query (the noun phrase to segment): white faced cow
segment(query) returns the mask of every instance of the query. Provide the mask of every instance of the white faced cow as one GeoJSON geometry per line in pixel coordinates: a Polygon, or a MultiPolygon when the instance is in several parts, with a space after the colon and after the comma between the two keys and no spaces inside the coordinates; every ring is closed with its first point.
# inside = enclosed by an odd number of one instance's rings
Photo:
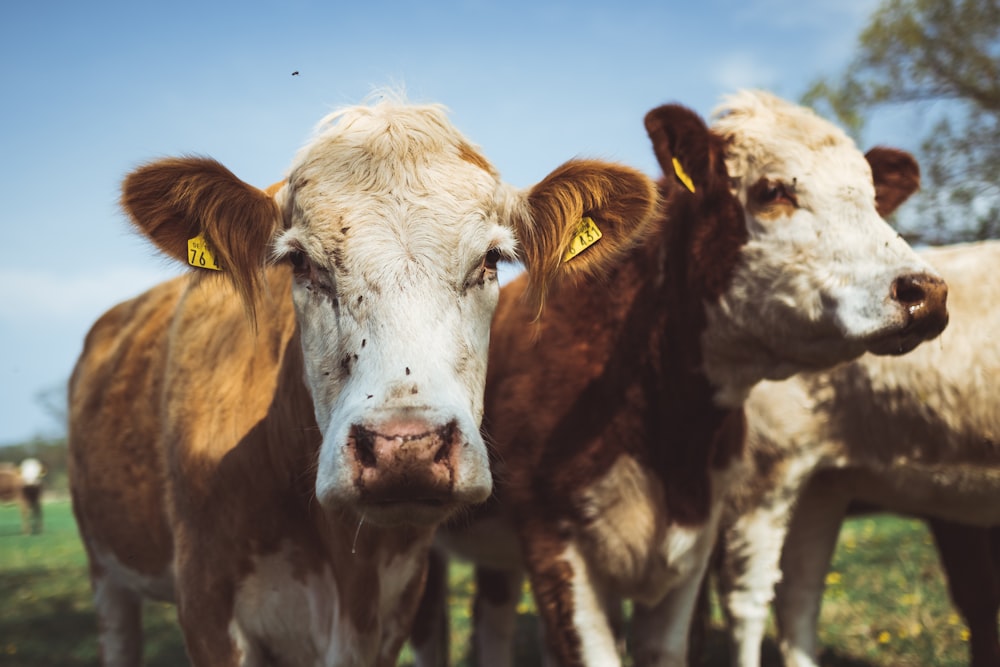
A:
{"type": "Polygon", "coordinates": [[[37,534],[41,532],[43,515],[41,503],[42,487],[42,480],[45,474],[45,469],[42,463],[34,458],[27,458],[16,466],[10,463],[0,463],[0,502],[12,502],[18,504],[22,518],[22,529],[25,534],[37,534]]]}
{"type": "Polygon", "coordinates": [[[760,664],[760,649],[775,584],[780,581],[776,610],[782,652],[788,667],[817,665],[816,625],[823,593],[824,579],[848,504],[854,499],[936,520],[933,524],[944,562],[958,578],[979,575],[980,602],[974,591],[955,596],[968,615],[982,609],[981,620],[973,618],[972,664],[985,667],[998,664],[997,611],[1000,593],[992,583],[996,555],[979,555],[975,547],[961,549],[955,540],[969,537],[969,530],[953,524],[1000,525],[1000,401],[995,386],[1000,373],[1000,344],[995,335],[1000,326],[1000,283],[995,279],[1000,260],[1000,241],[931,249],[921,254],[949,281],[952,322],[939,340],[897,359],[868,355],[826,373],[808,374],[785,381],[758,385],[747,402],[748,434],[746,480],[734,488],[724,520],[722,598],[733,626],[734,664],[750,667],[760,664]]]}
{"type": "MultiPolygon", "coordinates": [[[[506,564],[516,582],[518,566],[527,568],[551,656],[561,665],[619,665],[613,625],[606,612],[625,597],[636,601],[635,625],[643,639],[634,649],[637,665],[685,665],[687,630],[665,634],[666,617],[688,616],[709,558],[729,481],[738,473],[743,437],[742,401],[758,381],[828,367],[868,351],[897,355],[940,333],[947,323],[945,283],[882,219],[917,187],[918,167],[909,154],[876,148],[865,158],[844,133],[807,110],[763,93],[745,92],[730,98],[710,131],[696,115],[680,106],[664,106],[648,113],[645,124],[666,177],[661,186],[666,205],[658,230],[620,264],[604,290],[596,283],[553,292],[539,321],[523,302],[524,280],[505,288],[494,320],[484,425],[496,447],[497,502],[489,506],[515,533],[521,549],[496,547],[490,554],[478,524],[455,523],[441,542],[474,558],[514,552],[522,557],[506,564]]],[[[504,633],[512,624],[497,621],[493,640],[481,626],[481,658],[510,663],[504,633]]],[[[480,619],[499,615],[480,610],[480,619]]]]}
{"type": "Polygon", "coordinates": [[[140,597],[176,600],[188,654],[200,667],[394,665],[423,583],[427,551],[435,525],[457,509],[489,497],[492,481],[480,428],[490,322],[498,297],[497,260],[517,256],[527,264],[537,298],[560,273],[594,271],[640,234],[656,207],[656,184],[632,169],[591,161],[568,162],[529,190],[514,190],[451,124],[438,106],[411,106],[390,99],[336,113],[321,124],[314,139],[298,153],[284,182],[266,193],[248,185],[209,158],[165,159],[140,168],[125,179],[122,202],[135,225],[170,257],[222,268],[169,281],[105,313],[89,334],[70,384],[70,474],[74,507],[89,557],[104,665],[139,665],[141,658],[140,597]],[[605,231],[600,242],[568,261],[564,260],[584,215],[605,231]]]}

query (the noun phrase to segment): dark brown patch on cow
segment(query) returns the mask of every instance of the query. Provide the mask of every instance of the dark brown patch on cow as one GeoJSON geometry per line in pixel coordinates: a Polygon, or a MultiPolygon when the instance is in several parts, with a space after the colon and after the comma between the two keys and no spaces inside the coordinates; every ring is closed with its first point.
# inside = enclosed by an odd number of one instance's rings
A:
{"type": "Polygon", "coordinates": [[[544,522],[534,523],[528,518],[521,527],[532,588],[538,610],[544,621],[546,629],[545,636],[549,648],[563,667],[583,667],[582,640],[575,627],[572,582],[574,575],[572,568],[563,558],[567,543],[564,536],[560,539],[558,527],[544,522]]]}
{"type": "Polygon", "coordinates": [[[920,187],[921,176],[918,163],[909,153],[896,149],[881,147],[876,147],[869,150],[865,156],[871,166],[876,193],[876,207],[881,216],[888,217],[920,187]]]}

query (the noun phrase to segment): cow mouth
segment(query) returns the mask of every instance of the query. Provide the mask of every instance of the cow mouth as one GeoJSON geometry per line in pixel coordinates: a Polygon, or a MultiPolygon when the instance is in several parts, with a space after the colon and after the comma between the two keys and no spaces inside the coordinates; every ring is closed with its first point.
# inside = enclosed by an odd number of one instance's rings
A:
{"type": "Polygon", "coordinates": [[[911,319],[903,328],[870,338],[865,341],[865,346],[868,351],[876,355],[887,356],[897,356],[905,354],[917,347],[920,343],[934,339],[946,328],[948,321],[948,316],[947,312],[931,317],[924,317],[920,319],[911,319]]]}
{"type": "Polygon", "coordinates": [[[444,499],[436,498],[407,498],[405,499],[387,499],[374,501],[370,504],[375,507],[393,508],[397,507],[410,505],[426,507],[446,507],[451,504],[444,499]]]}
{"type": "Polygon", "coordinates": [[[358,511],[373,523],[386,526],[401,525],[412,525],[419,526],[436,525],[452,514],[460,505],[442,498],[419,498],[409,497],[404,499],[385,498],[364,500],[358,505],[358,511]]]}

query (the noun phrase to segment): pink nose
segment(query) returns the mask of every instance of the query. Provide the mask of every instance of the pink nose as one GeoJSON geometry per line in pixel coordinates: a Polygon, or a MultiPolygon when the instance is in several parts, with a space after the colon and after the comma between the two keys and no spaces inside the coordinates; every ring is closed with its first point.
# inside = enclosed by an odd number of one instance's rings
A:
{"type": "Polygon", "coordinates": [[[349,446],[353,450],[354,478],[363,502],[380,504],[397,503],[442,504],[452,501],[455,481],[455,456],[461,436],[460,430],[454,421],[441,425],[432,425],[420,420],[400,420],[381,423],[374,427],[354,425],[349,436],[349,446]]]}

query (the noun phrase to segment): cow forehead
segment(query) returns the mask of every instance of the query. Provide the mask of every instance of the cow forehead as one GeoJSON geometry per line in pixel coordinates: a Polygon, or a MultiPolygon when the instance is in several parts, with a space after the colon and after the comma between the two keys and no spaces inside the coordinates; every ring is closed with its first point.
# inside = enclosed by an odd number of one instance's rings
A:
{"type": "Polygon", "coordinates": [[[806,179],[827,182],[833,187],[860,188],[874,193],[870,166],[862,153],[844,131],[807,108],[786,101],[762,91],[743,91],[727,98],[714,112],[713,130],[725,138],[727,145],[726,165],[731,178],[743,187],[748,187],[761,178],[776,180],[806,179]]]}
{"type": "Polygon", "coordinates": [[[448,121],[443,108],[438,105],[408,105],[389,98],[372,105],[350,107],[329,115],[318,124],[312,140],[298,152],[292,165],[289,180],[295,188],[327,186],[326,191],[336,185],[353,193],[374,195],[404,191],[417,195],[443,188],[457,197],[480,195],[483,188],[496,188],[499,182],[498,173],[479,151],[448,121]],[[450,178],[468,178],[472,182],[449,181],[450,178]]]}
{"type": "Polygon", "coordinates": [[[280,196],[294,232],[314,254],[328,257],[342,271],[359,262],[380,262],[390,266],[400,260],[441,263],[441,257],[460,263],[492,246],[511,253],[514,239],[502,223],[503,212],[509,208],[512,189],[502,183],[490,163],[447,122],[441,107],[404,105],[385,101],[371,107],[356,107],[335,113],[322,122],[313,141],[299,152],[289,174],[287,190],[280,196]]]}

